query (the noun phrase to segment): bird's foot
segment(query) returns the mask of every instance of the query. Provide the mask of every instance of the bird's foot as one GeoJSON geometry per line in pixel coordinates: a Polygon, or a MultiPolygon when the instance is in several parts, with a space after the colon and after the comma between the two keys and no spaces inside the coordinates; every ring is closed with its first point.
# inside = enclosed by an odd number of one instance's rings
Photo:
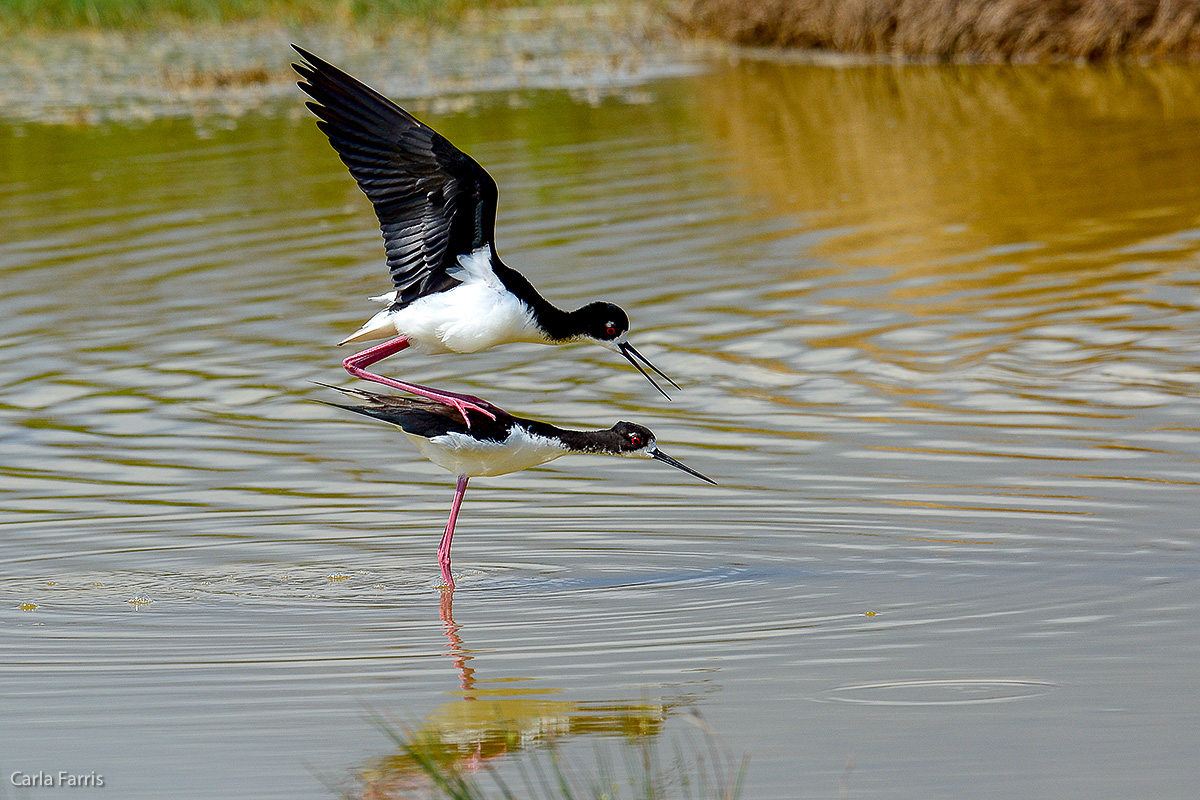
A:
{"type": "Polygon", "coordinates": [[[497,416],[484,406],[490,406],[490,404],[478,398],[456,397],[448,397],[444,401],[460,412],[469,430],[471,426],[468,412],[472,410],[480,413],[494,421],[497,416]]]}
{"type": "Polygon", "coordinates": [[[450,569],[450,564],[448,559],[445,561],[439,561],[442,575],[444,588],[452,590],[456,587],[454,579],[450,569]]]}

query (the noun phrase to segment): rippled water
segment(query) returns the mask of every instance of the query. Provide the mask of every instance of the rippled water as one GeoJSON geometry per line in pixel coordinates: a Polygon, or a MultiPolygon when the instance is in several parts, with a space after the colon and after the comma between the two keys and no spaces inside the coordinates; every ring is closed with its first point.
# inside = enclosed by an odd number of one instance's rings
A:
{"type": "Polygon", "coordinates": [[[382,371],[481,395],[516,413],[583,428],[631,419],[653,427],[664,449],[721,482],[715,489],[655,463],[579,458],[470,486],[454,547],[460,589],[443,598],[434,555],[453,485],[392,429],[310,402],[331,394],[310,381],[346,382],[333,344],[376,309],[365,297],[388,288],[372,214],[299,102],[241,118],[82,127],[0,124],[3,541],[0,765],[5,771],[99,773],[113,797],[329,797],[324,780],[370,794],[417,780],[372,718],[396,719],[472,763],[511,767],[555,740],[571,754],[641,733],[677,742],[698,712],[730,751],[751,753],[745,797],[1191,797],[1200,754],[1197,647],[1200,444],[1200,72],[1194,69],[823,67],[745,61],[588,104],[559,91],[479,96],[471,111],[423,116],[486,165],[501,185],[500,252],[560,305],[608,298],[631,310],[636,345],[685,387],[667,404],[629,367],[600,348],[513,346],[469,357],[395,356],[382,371]]]}

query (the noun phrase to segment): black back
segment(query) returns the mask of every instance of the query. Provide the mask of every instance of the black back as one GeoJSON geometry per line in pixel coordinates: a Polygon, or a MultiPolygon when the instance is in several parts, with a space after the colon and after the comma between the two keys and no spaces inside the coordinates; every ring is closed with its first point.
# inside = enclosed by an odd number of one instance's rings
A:
{"type": "Polygon", "coordinates": [[[502,442],[508,438],[511,429],[519,420],[486,401],[473,400],[495,416],[494,420],[474,410],[469,411],[470,423],[469,428],[461,412],[449,405],[419,397],[405,397],[379,394],[363,390],[329,386],[346,394],[366,401],[367,405],[328,404],[394,424],[409,434],[429,438],[452,432],[466,434],[480,440],[502,442]]]}
{"type": "Polygon", "coordinates": [[[293,45],[308,64],[292,64],[303,80],[297,85],[315,101],[306,104],[321,121],[317,123],[374,207],[383,233],[388,265],[397,296],[394,308],[402,307],[423,296],[457,287],[458,256],[493,244],[497,197],[497,184],[481,166],[440,135],[377,92],[336,67],[293,45]]]}
{"type": "Polygon", "coordinates": [[[365,401],[367,405],[356,406],[333,403],[327,404],[392,423],[400,427],[407,433],[428,438],[454,432],[468,435],[480,441],[504,442],[516,426],[532,434],[558,440],[567,451],[581,453],[599,453],[613,455],[643,455],[661,461],[715,485],[715,481],[668,456],[656,447],[654,434],[644,426],[623,421],[606,430],[594,431],[581,431],[559,428],[547,423],[513,416],[493,405],[477,398],[470,399],[494,415],[495,420],[475,411],[470,411],[470,428],[459,411],[445,404],[427,399],[382,395],[367,391],[320,384],[365,401]]]}
{"type": "Polygon", "coordinates": [[[548,423],[515,416],[479,398],[471,398],[473,402],[487,409],[495,419],[473,410],[469,410],[470,426],[456,408],[440,402],[418,397],[385,395],[361,389],[353,389],[320,383],[318,384],[363,401],[365,405],[320,402],[394,424],[407,433],[428,438],[454,432],[468,435],[478,440],[504,442],[514,427],[519,426],[537,435],[560,440],[573,449],[582,452],[603,452],[618,453],[632,448],[627,444],[628,432],[633,431],[642,433],[642,443],[653,442],[653,434],[641,426],[623,422],[606,431],[579,431],[559,428],[548,423]]]}

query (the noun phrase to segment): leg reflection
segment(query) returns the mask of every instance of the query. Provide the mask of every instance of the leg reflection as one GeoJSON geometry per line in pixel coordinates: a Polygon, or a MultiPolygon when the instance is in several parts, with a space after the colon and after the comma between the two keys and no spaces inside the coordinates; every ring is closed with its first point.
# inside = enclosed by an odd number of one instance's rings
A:
{"type": "Polygon", "coordinates": [[[450,586],[442,587],[439,613],[445,635],[447,639],[447,646],[454,664],[459,674],[461,688],[465,694],[464,700],[474,700],[474,670],[467,664],[472,658],[464,647],[461,639],[458,634],[460,626],[454,622],[452,609],[454,589],[450,586]]]}

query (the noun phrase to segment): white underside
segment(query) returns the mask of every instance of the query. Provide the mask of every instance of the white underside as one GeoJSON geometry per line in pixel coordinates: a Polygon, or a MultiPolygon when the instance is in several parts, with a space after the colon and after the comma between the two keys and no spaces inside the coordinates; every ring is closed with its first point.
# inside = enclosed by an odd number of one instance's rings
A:
{"type": "MultiPolygon", "coordinates": [[[[459,257],[460,271],[454,276],[464,281],[456,288],[422,297],[399,311],[384,310],[378,313],[342,343],[400,335],[408,337],[411,347],[423,353],[476,352],[502,343],[547,341],[534,322],[531,309],[506,290],[491,270],[490,247],[485,246],[468,255],[459,257]]],[[[396,292],[374,298],[389,303],[394,302],[396,292]]]]}
{"type": "Polygon", "coordinates": [[[554,440],[532,435],[519,428],[514,428],[507,440],[501,443],[480,441],[462,433],[449,433],[430,438],[409,434],[405,434],[427,458],[455,475],[480,476],[493,476],[507,474],[545,463],[568,453],[567,449],[554,440]]]}

